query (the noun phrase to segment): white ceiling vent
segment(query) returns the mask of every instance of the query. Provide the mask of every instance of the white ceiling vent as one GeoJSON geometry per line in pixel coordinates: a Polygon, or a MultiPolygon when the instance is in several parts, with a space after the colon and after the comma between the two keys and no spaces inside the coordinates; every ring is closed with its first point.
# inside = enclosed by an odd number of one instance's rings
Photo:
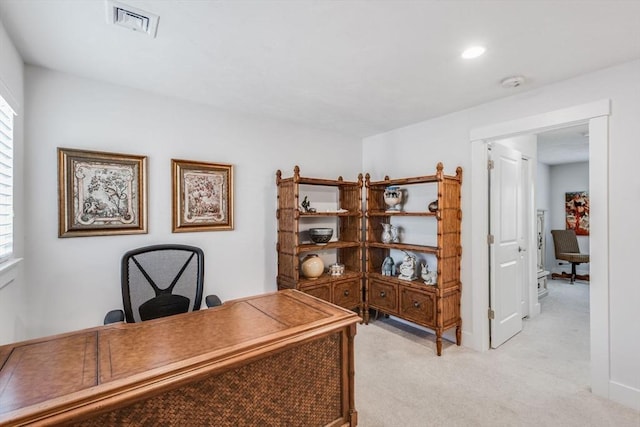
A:
{"type": "Polygon", "coordinates": [[[114,24],[138,32],[144,33],[154,38],[156,37],[159,16],[146,11],[142,10],[111,0],[106,0],[107,23],[114,24]]]}

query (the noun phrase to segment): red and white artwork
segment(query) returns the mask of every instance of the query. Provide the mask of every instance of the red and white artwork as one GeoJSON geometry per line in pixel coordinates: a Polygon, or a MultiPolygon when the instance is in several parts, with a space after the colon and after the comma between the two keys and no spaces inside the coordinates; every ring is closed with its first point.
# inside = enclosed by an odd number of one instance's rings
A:
{"type": "Polygon", "coordinates": [[[577,235],[589,235],[589,201],[588,192],[583,191],[581,192],[567,192],[565,195],[566,229],[574,229],[577,235]]]}

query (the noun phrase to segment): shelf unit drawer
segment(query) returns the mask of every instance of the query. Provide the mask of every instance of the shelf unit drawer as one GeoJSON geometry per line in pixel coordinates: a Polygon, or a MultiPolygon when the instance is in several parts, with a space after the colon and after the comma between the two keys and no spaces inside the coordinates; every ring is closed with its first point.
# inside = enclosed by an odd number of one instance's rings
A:
{"type": "Polygon", "coordinates": [[[304,287],[300,289],[300,290],[306,293],[331,303],[331,285],[328,283],[323,285],[315,286],[304,287]]]}
{"type": "Polygon", "coordinates": [[[333,303],[345,308],[352,308],[358,306],[361,300],[361,279],[349,280],[334,283],[333,288],[333,303]]]}
{"type": "Polygon", "coordinates": [[[413,321],[424,326],[435,328],[436,326],[436,313],[435,294],[433,293],[422,292],[414,289],[404,288],[400,294],[400,316],[408,320],[413,321]]]}
{"type": "Polygon", "coordinates": [[[372,308],[379,309],[388,314],[396,314],[398,311],[398,288],[396,284],[377,281],[374,280],[370,282],[369,289],[369,304],[372,308]]]}

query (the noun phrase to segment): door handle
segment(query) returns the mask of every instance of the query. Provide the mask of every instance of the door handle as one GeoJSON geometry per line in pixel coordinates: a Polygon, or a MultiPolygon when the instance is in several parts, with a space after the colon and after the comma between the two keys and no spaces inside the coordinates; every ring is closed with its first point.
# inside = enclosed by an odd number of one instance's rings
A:
{"type": "Polygon", "coordinates": [[[526,252],[526,249],[521,247],[518,247],[518,252],[526,252]]]}

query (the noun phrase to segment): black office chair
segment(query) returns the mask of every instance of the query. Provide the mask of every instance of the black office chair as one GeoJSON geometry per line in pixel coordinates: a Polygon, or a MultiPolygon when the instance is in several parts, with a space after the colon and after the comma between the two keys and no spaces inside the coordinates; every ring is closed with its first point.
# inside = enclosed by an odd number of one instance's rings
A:
{"type": "Polygon", "coordinates": [[[551,278],[555,279],[558,278],[569,279],[571,284],[575,283],[575,279],[589,281],[589,275],[580,275],[576,274],[576,266],[581,263],[588,263],[590,260],[589,254],[580,253],[579,247],[575,231],[571,229],[567,230],[551,230],[553,238],[555,254],[556,259],[566,261],[571,263],[571,273],[553,273],[551,278]]]}
{"type": "MultiPolygon", "coordinates": [[[[121,264],[121,282],[124,310],[112,310],[105,316],[104,325],[125,320],[130,323],[153,319],[191,311],[199,310],[202,301],[204,268],[204,253],[200,248],[184,245],[169,244],[142,247],[124,253],[121,264]]],[[[220,299],[215,295],[208,295],[205,300],[207,307],[222,305],[220,299]]]]}

